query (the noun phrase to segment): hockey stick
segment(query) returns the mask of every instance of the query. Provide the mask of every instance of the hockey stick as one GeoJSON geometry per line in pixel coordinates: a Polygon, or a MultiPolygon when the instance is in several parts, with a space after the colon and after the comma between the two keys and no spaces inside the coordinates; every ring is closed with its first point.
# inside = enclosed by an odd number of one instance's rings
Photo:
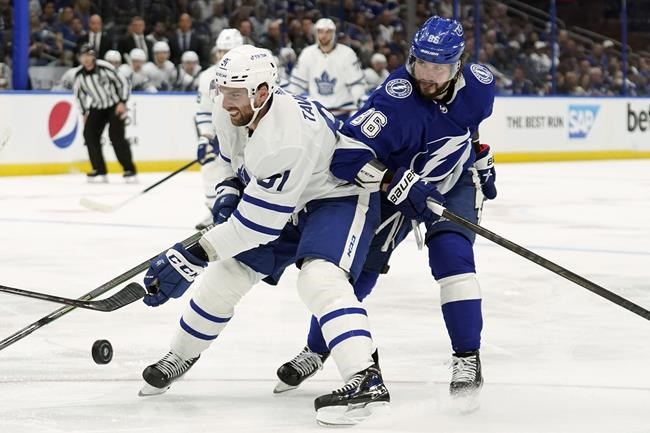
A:
{"type": "Polygon", "coordinates": [[[157,182],[141,191],[135,195],[117,204],[111,205],[104,204],[84,197],[80,198],[80,204],[88,209],[101,212],[108,213],[112,212],[124,206],[135,199],[146,193],[167,180],[190,167],[198,162],[198,159],[195,159],[165,177],[157,182]]]}
{"type": "Polygon", "coordinates": [[[427,205],[434,213],[468,229],[481,236],[537,264],[558,275],[642,317],[650,321],[650,311],[574,273],[535,253],[496,234],[453,213],[440,204],[429,200],[427,205]]]}
{"type": "MultiPolygon", "coordinates": [[[[40,328],[63,316],[76,308],[73,306],[65,306],[54,311],[35,322],[28,325],[0,341],[0,351],[5,348],[24,338],[40,328]]],[[[149,262],[158,255],[152,258],[143,262],[138,265],[80,297],[78,300],[83,301],[91,300],[103,294],[143,272],[149,267],[149,262]]],[[[196,233],[183,241],[182,244],[187,248],[191,250],[192,246],[196,245],[202,234],[211,229],[213,225],[210,226],[200,232],[196,233]]]]}
{"type": "Polygon", "coordinates": [[[73,299],[15,288],[0,285],[0,292],[8,293],[72,306],[74,307],[88,309],[97,311],[108,312],[116,310],[143,298],[146,293],[145,289],[138,283],[132,282],[117,293],[107,298],[96,301],[73,299]]]}

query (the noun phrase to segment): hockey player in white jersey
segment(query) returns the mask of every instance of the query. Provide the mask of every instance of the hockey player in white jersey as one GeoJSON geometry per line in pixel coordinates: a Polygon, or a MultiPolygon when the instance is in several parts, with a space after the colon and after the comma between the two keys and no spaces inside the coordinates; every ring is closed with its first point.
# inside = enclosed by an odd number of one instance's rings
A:
{"type": "Polygon", "coordinates": [[[371,356],[373,349],[367,314],[354,295],[349,281],[357,278],[378,221],[378,196],[352,184],[339,181],[330,174],[329,166],[337,141],[350,140],[338,134],[333,116],[318,103],[301,96],[294,96],[276,87],[277,68],[269,51],[245,45],[230,51],[220,62],[215,75],[219,93],[214,118],[215,131],[220,140],[219,171],[226,182],[235,180],[244,185],[243,189],[220,187],[214,212],[232,214],[228,220],[205,233],[197,245],[187,250],[179,243],[153,260],[144,280],[149,292],[144,301],[147,305],[157,306],[184,293],[199,274],[205,270],[182,317],[170,350],[161,360],[147,367],[142,374],[146,383],[140,395],[163,393],[196,362],[232,318],[235,305],[260,280],[275,284],[287,266],[296,263],[301,267],[297,283],[300,298],[319,320],[333,359],[346,383],[343,387],[316,399],[317,421],[323,424],[354,424],[371,415],[376,408],[387,406],[390,398],[378,368],[371,356]],[[227,210],[230,196],[239,201],[235,208],[227,210]]]}
{"type": "Polygon", "coordinates": [[[356,111],[366,90],[365,80],[358,57],[350,47],[337,43],[335,37],[336,25],[330,18],[322,18],[314,25],[317,43],[307,47],[302,51],[292,72],[287,90],[296,94],[305,94],[321,103],[342,122],[349,117],[350,113],[356,111]]]}
{"type": "Polygon", "coordinates": [[[146,53],[141,48],[135,48],[130,51],[127,61],[128,63],[120,65],[119,70],[127,79],[131,85],[132,90],[137,91],[144,91],[150,93],[156,93],[157,91],[156,87],[152,84],[151,80],[143,73],[142,69],[147,60],[146,53]]]}
{"type": "Polygon", "coordinates": [[[143,66],[142,71],[156,88],[158,91],[167,91],[172,89],[173,84],[176,80],[177,75],[177,71],[173,63],[169,61],[170,51],[169,45],[163,41],[159,41],[154,44],[152,50],[154,54],[154,62],[148,62],[143,66]]]}
{"type": "Polygon", "coordinates": [[[173,90],[178,91],[189,92],[198,90],[198,78],[202,68],[199,64],[199,58],[196,52],[190,50],[183,53],[181,57],[181,63],[178,67],[177,72],[177,78],[173,90]]]}
{"type": "MultiPolygon", "coordinates": [[[[229,50],[243,45],[243,37],[237,29],[228,28],[220,32],[212,52],[213,65],[201,72],[198,79],[199,83],[196,106],[195,123],[199,137],[198,139],[197,158],[201,166],[201,173],[205,198],[205,204],[211,211],[215,198],[215,187],[219,180],[215,162],[216,152],[214,140],[215,134],[212,118],[214,104],[213,99],[215,95],[211,95],[211,84],[216,72],[218,63],[229,50]]],[[[212,223],[212,212],[206,218],[197,224],[196,228],[200,230],[212,223]]]]}

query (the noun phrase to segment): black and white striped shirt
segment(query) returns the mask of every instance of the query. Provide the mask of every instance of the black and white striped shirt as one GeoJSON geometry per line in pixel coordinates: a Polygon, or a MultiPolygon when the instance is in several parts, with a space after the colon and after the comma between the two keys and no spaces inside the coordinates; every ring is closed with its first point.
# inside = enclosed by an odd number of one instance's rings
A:
{"type": "Polygon", "coordinates": [[[113,67],[110,63],[98,59],[95,64],[95,68],[89,71],[83,67],[75,74],[74,83],[74,92],[83,114],[85,114],[91,109],[104,109],[109,108],[115,105],[119,102],[126,102],[129,96],[130,91],[130,87],[126,78],[113,67]]]}

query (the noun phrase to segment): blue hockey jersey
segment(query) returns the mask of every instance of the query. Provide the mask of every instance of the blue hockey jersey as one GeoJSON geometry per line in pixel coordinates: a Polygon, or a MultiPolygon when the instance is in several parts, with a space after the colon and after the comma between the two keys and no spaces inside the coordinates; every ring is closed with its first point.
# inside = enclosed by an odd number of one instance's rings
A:
{"type": "Polygon", "coordinates": [[[472,137],[478,130],[479,124],[492,113],[495,89],[495,78],[484,65],[470,64],[464,66],[451,94],[445,101],[437,102],[419,96],[415,81],[403,66],[394,71],[372,94],[362,108],[344,124],[340,131],[343,135],[353,138],[358,141],[344,141],[335,151],[331,166],[332,173],[339,178],[352,182],[359,171],[366,163],[377,157],[392,172],[401,167],[409,168],[426,180],[435,184],[438,190],[443,194],[449,191],[468,167],[474,162],[475,154],[472,144],[472,137]]]}

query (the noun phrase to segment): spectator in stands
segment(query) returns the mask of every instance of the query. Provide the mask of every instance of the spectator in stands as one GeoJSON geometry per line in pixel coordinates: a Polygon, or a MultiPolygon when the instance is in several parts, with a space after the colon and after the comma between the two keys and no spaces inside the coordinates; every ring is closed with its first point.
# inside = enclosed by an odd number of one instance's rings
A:
{"type": "Polygon", "coordinates": [[[195,0],[192,2],[192,6],[196,6],[199,11],[199,16],[196,18],[203,22],[207,21],[212,15],[213,11],[213,5],[215,2],[215,0],[195,0]]]}
{"type": "Polygon", "coordinates": [[[366,91],[371,91],[381,84],[388,77],[389,73],[387,69],[387,59],[382,53],[376,53],[372,55],[369,68],[364,69],[364,74],[366,82],[367,82],[366,91]]]}
{"type": "Polygon", "coordinates": [[[167,32],[167,26],[165,22],[161,21],[156,21],[152,30],[152,32],[147,35],[145,39],[153,44],[159,41],[161,41],[169,43],[169,40],[167,32]]]}
{"type": "MultiPolygon", "coordinates": [[[[51,26],[55,25],[57,19],[57,15],[55,5],[53,1],[47,1],[44,5],[42,9],[42,14],[40,18],[40,22],[44,23],[44,25],[51,26]]],[[[32,29],[33,32],[33,26],[32,29]]]]}
{"type": "Polygon", "coordinates": [[[0,90],[5,90],[12,89],[12,72],[10,67],[5,63],[1,61],[3,59],[0,59],[0,90]]]}
{"type": "Polygon", "coordinates": [[[139,48],[143,50],[147,56],[148,59],[152,59],[152,42],[147,40],[146,39],[144,34],[145,26],[145,20],[139,16],[134,16],[131,20],[129,28],[129,33],[118,42],[118,50],[126,60],[126,55],[134,48],[139,48]]]}
{"type": "MultiPolygon", "coordinates": [[[[296,19],[290,20],[288,31],[288,36],[290,43],[291,47],[295,52],[299,57],[303,49],[310,45],[311,45],[303,32],[303,27],[302,22],[296,19]]],[[[311,40],[314,41],[313,37],[311,40]]]]}
{"type": "Polygon", "coordinates": [[[80,19],[84,29],[89,27],[89,20],[91,15],[92,5],[91,0],[75,0],[73,4],[73,8],[74,16],[80,19]]]}
{"type": "Polygon", "coordinates": [[[155,43],[152,49],[154,56],[154,62],[148,62],[142,67],[142,71],[152,84],[159,91],[168,91],[172,89],[177,77],[177,71],[173,63],[169,60],[170,54],[170,46],[165,42],[160,41],[155,43]]]}
{"type": "Polygon", "coordinates": [[[282,42],[281,25],[281,20],[274,20],[268,24],[268,29],[264,37],[259,41],[259,46],[267,49],[271,51],[274,56],[278,56],[281,48],[286,44],[282,42]]]}
{"type": "Polygon", "coordinates": [[[551,60],[548,54],[547,44],[542,41],[536,41],[534,44],[534,51],[530,54],[529,59],[531,63],[532,70],[539,75],[545,75],[549,73],[551,66],[551,60]]]}
{"type": "Polygon", "coordinates": [[[238,28],[244,40],[244,44],[248,44],[256,46],[257,43],[253,36],[252,31],[252,25],[250,19],[244,19],[239,22],[238,28]]]}
{"type": "Polygon", "coordinates": [[[587,91],[590,96],[604,96],[613,95],[613,91],[609,89],[604,80],[602,67],[597,66],[591,68],[589,79],[589,86],[587,91]]]}
{"type": "Polygon", "coordinates": [[[212,15],[208,20],[209,28],[212,36],[211,40],[211,44],[214,44],[214,42],[221,31],[226,28],[229,28],[229,21],[224,12],[224,4],[223,0],[215,0],[213,4],[212,15]]]}
{"type": "Polygon", "coordinates": [[[193,51],[198,54],[201,64],[205,64],[206,60],[203,54],[204,48],[201,40],[192,28],[192,19],[189,14],[184,13],[178,18],[177,29],[169,41],[169,46],[171,50],[171,60],[175,65],[180,63],[182,54],[187,51],[193,51]]]}
{"type": "Polygon", "coordinates": [[[504,88],[506,94],[513,95],[535,95],[535,90],[533,84],[525,75],[523,68],[517,65],[514,69],[512,76],[512,81],[509,85],[504,88]]]}
{"type": "Polygon", "coordinates": [[[252,26],[252,30],[253,38],[258,41],[261,41],[264,36],[268,33],[268,28],[272,21],[278,21],[276,20],[271,20],[268,15],[268,6],[263,3],[259,3],[255,9],[254,16],[250,17],[250,21],[252,26]]]}
{"type": "Polygon", "coordinates": [[[30,20],[31,38],[29,52],[30,66],[41,66],[59,63],[63,55],[63,39],[60,33],[55,33],[44,24],[40,22],[39,18],[36,14],[32,14],[30,20]]]}
{"type": "Polygon", "coordinates": [[[89,17],[88,24],[88,32],[77,39],[77,45],[75,53],[79,53],[79,48],[84,44],[90,44],[97,54],[99,58],[104,58],[106,52],[112,48],[112,42],[110,36],[103,32],[103,20],[99,15],[95,14],[89,17]]]}

